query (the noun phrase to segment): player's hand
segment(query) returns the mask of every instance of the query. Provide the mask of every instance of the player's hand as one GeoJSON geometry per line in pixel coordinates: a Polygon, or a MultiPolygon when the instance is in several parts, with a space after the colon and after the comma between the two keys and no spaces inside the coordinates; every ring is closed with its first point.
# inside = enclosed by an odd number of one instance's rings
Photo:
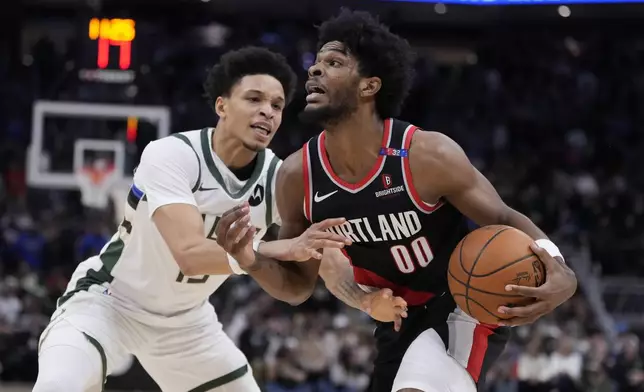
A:
{"type": "Polygon", "coordinates": [[[505,320],[500,320],[499,325],[510,326],[518,326],[532,323],[541,317],[549,313],[566,301],[576,292],[577,286],[577,280],[573,271],[562,262],[557,260],[551,256],[543,249],[534,243],[530,247],[544,264],[546,275],[546,282],[538,288],[513,285],[506,286],[506,291],[525,296],[535,298],[535,302],[529,305],[520,307],[507,307],[503,306],[499,307],[498,312],[511,317],[505,320]]]}
{"type": "Polygon", "coordinates": [[[368,314],[374,319],[383,322],[393,322],[395,331],[399,331],[402,323],[402,319],[407,317],[407,303],[403,298],[395,296],[394,297],[391,289],[386,288],[374,292],[365,294],[361,302],[361,309],[368,314]]]}
{"type": "Polygon", "coordinates": [[[327,231],[328,228],[340,225],[346,222],[346,218],[331,218],[311,225],[307,230],[298,237],[290,240],[287,260],[292,261],[306,261],[312,258],[320,260],[322,257],[321,249],[326,248],[332,248],[339,249],[352,244],[351,240],[343,236],[327,231]]]}
{"type": "Polygon", "coordinates": [[[252,265],[255,261],[255,253],[252,246],[252,241],[256,232],[256,228],[251,224],[250,217],[250,208],[247,202],[244,203],[230,210],[226,211],[218,222],[215,230],[217,242],[226,252],[233,256],[242,268],[252,265]]]}

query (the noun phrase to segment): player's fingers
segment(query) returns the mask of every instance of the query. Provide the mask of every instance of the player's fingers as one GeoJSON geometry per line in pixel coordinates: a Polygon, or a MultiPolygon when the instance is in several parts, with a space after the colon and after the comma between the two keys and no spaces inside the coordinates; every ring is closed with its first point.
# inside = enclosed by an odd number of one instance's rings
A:
{"type": "Polygon", "coordinates": [[[539,258],[544,264],[547,271],[558,265],[555,259],[544,249],[535,243],[533,243],[529,245],[532,250],[539,258]]]}
{"type": "Polygon", "coordinates": [[[236,244],[240,244],[240,242],[247,234],[251,232],[251,227],[250,222],[241,230],[240,231],[235,238],[234,243],[236,244]]]}
{"type": "Polygon", "coordinates": [[[350,239],[328,231],[315,230],[310,233],[310,238],[315,239],[325,239],[329,240],[343,243],[347,245],[351,245],[353,243],[350,239]]]}
{"type": "Polygon", "coordinates": [[[320,239],[316,240],[313,240],[309,246],[311,248],[317,249],[326,248],[332,248],[339,249],[344,248],[345,244],[344,242],[340,242],[331,240],[327,240],[320,239]]]}
{"type": "Polygon", "coordinates": [[[321,260],[322,258],[322,253],[318,252],[318,250],[314,248],[310,248],[306,250],[310,258],[316,259],[317,260],[321,260]]]}
{"type": "Polygon", "coordinates": [[[241,237],[236,245],[239,249],[241,249],[249,244],[248,243],[252,242],[255,236],[256,229],[254,226],[250,225],[247,230],[245,235],[242,238],[241,237]]]}
{"type": "Polygon", "coordinates": [[[331,227],[340,225],[346,222],[346,218],[329,218],[315,224],[311,226],[318,230],[325,230],[331,227]]]}
{"type": "Polygon", "coordinates": [[[541,298],[543,294],[547,289],[547,286],[543,285],[538,287],[533,287],[513,285],[506,285],[505,288],[506,291],[526,297],[541,298]]]}
{"type": "Polygon", "coordinates": [[[500,306],[497,311],[502,314],[514,317],[529,317],[544,314],[548,312],[548,306],[546,302],[542,301],[538,301],[527,306],[515,307],[500,306]]]}
{"type": "Polygon", "coordinates": [[[372,311],[372,308],[373,294],[365,294],[362,298],[360,302],[361,308],[361,310],[369,315],[371,315],[372,311]]]}
{"type": "Polygon", "coordinates": [[[393,305],[402,308],[407,309],[407,304],[405,300],[402,298],[397,296],[393,298],[393,305]]]}
{"type": "Polygon", "coordinates": [[[388,299],[392,297],[393,293],[391,289],[385,288],[380,291],[381,297],[385,299],[388,299]]]}
{"type": "Polygon", "coordinates": [[[248,215],[250,208],[246,205],[242,205],[228,211],[228,214],[222,217],[217,223],[215,230],[217,237],[225,237],[227,232],[230,230],[233,223],[243,217],[248,215]]]}
{"type": "Polygon", "coordinates": [[[248,202],[244,202],[224,212],[221,217],[223,217],[222,218],[239,210],[245,207],[248,207],[248,202]]]}
{"type": "Polygon", "coordinates": [[[223,222],[224,225],[229,226],[234,220],[238,219],[238,217],[242,216],[248,212],[250,208],[247,202],[243,202],[245,203],[240,204],[224,212],[217,223],[223,222]]]}
{"type": "MultiPolygon", "coordinates": [[[[240,238],[247,233],[250,226],[250,215],[245,215],[231,223],[227,231],[222,236],[225,240],[227,246],[231,246],[237,243],[240,238]]],[[[219,235],[217,238],[220,239],[219,235]]]]}
{"type": "Polygon", "coordinates": [[[256,227],[251,225],[245,230],[245,234],[240,238],[238,242],[233,245],[233,251],[236,252],[246,247],[251,242],[252,242],[255,237],[255,232],[257,231],[256,227]]]}
{"type": "Polygon", "coordinates": [[[533,323],[539,318],[537,317],[513,317],[515,318],[504,319],[500,319],[498,323],[498,325],[505,327],[515,327],[524,325],[528,325],[533,323]]]}
{"type": "Polygon", "coordinates": [[[398,332],[399,330],[400,332],[401,324],[402,324],[402,320],[400,316],[396,316],[394,320],[394,330],[398,332]]]}

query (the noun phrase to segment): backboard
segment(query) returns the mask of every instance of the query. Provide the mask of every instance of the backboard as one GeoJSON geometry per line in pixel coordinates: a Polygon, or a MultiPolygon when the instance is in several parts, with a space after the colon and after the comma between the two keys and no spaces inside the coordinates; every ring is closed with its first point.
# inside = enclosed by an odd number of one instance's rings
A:
{"type": "Polygon", "coordinates": [[[132,180],[133,169],[137,165],[142,150],[149,141],[170,135],[170,113],[168,108],[159,106],[143,106],[50,101],[35,101],[32,116],[32,143],[29,149],[27,159],[27,182],[29,186],[52,189],[78,189],[79,185],[75,172],[86,163],[87,158],[94,159],[94,155],[106,157],[119,171],[125,183],[130,184],[132,180]],[[131,123],[136,124],[133,135],[131,131],[131,123]]]}

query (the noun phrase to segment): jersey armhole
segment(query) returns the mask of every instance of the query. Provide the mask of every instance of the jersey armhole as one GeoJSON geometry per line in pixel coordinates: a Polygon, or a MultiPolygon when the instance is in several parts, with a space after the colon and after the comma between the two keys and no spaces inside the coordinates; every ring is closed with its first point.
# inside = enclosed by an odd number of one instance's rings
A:
{"type": "Polygon", "coordinates": [[[276,178],[275,173],[279,168],[281,160],[277,156],[273,156],[270,162],[267,173],[266,186],[266,214],[265,219],[267,228],[274,224],[278,223],[275,215],[273,195],[276,189],[276,178]]]}
{"type": "Polygon", "coordinates": [[[410,163],[410,155],[409,150],[414,133],[420,128],[410,124],[404,132],[403,140],[403,144],[402,148],[408,151],[408,156],[401,159],[403,179],[407,193],[409,197],[418,210],[426,214],[430,214],[442,206],[444,203],[442,199],[434,204],[428,203],[422,200],[414,185],[412,175],[410,163]]]}
{"type": "Polygon", "coordinates": [[[196,193],[199,188],[201,184],[201,161],[199,156],[189,139],[184,135],[182,134],[172,134],[171,136],[177,138],[182,141],[190,147],[194,153],[196,158],[197,158],[198,164],[198,176],[195,184],[192,189],[191,188],[192,193],[196,193]]]}
{"type": "Polygon", "coordinates": [[[311,201],[312,195],[312,180],[311,165],[309,151],[309,140],[304,146],[302,150],[302,160],[304,195],[303,210],[305,218],[310,222],[312,222],[312,205],[311,201]]]}

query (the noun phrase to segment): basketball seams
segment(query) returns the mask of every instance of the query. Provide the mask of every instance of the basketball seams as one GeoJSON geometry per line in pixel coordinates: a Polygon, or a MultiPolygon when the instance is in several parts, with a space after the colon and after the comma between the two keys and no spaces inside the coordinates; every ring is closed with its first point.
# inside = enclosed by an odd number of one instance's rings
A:
{"type": "MultiPolygon", "coordinates": [[[[525,298],[525,296],[517,294],[497,293],[484,290],[480,289],[476,287],[470,287],[471,290],[474,291],[480,292],[486,294],[502,297],[513,298],[525,298]]],[[[448,269],[448,274],[457,282],[463,285],[464,286],[466,286],[466,283],[460,280],[449,270],[448,269]]]]}
{"type": "MultiPolygon", "coordinates": [[[[472,273],[475,269],[476,265],[481,258],[488,245],[498,237],[502,233],[511,229],[508,227],[504,227],[488,239],[484,245],[480,249],[479,253],[473,262],[470,271],[466,271],[468,274],[468,278],[467,282],[465,286],[465,295],[466,303],[468,314],[471,314],[470,301],[472,300],[469,296],[470,286],[471,288],[472,273]]],[[[464,268],[462,258],[462,251],[465,240],[465,237],[462,242],[461,248],[459,252],[459,256],[461,267],[464,268]]]]}
{"type": "Polygon", "coordinates": [[[472,274],[469,276],[477,278],[487,277],[495,274],[498,272],[502,271],[502,270],[520,262],[525,261],[531,258],[538,260],[538,256],[533,253],[530,253],[530,254],[523,256],[520,258],[510,262],[507,264],[495,270],[485,274],[472,274]]]}
{"type": "MultiPolygon", "coordinates": [[[[455,297],[465,297],[467,302],[471,301],[482,309],[490,315],[497,319],[502,320],[507,320],[511,318],[504,318],[500,317],[496,314],[487,309],[487,308],[477,301],[473,299],[469,299],[469,298],[462,294],[456,294],[452,296],[455,297]]],[[[468,306],[469,308],[469,303],[468,306]]]]}

